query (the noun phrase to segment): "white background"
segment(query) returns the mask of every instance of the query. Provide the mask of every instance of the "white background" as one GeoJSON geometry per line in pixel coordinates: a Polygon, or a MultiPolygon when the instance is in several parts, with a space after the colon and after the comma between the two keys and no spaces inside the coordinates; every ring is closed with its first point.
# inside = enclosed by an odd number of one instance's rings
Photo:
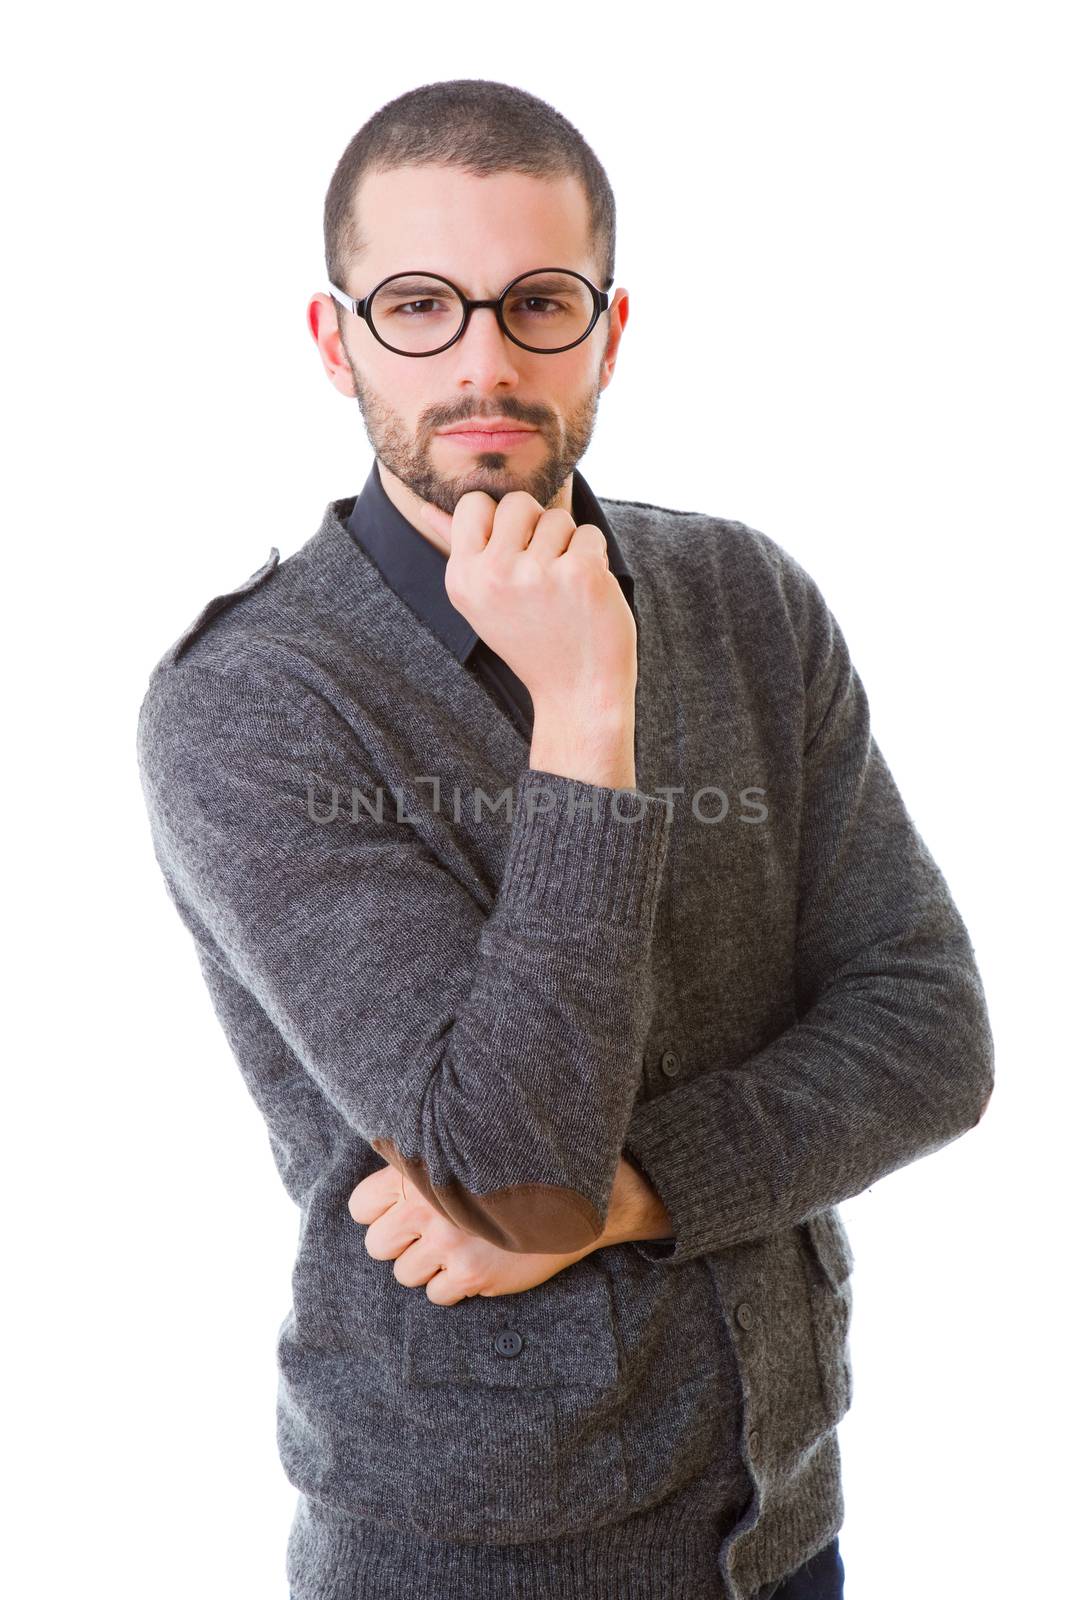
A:
{"type": "Polygon", "coordinates": [[[151,665],[206,601],[314,533],[327,500],[357,492],[372,460],[357,408],[329,387],[303,319],[310,294],[325,287],[321,204],[349,137],[385,101],[422,82],[469,76],[503,79],[543,96],[579,126],[609,171],[620,215],[615,281],[631,293],[631,317],[583,471],[597,494],[738,518],[772,535],[812,572],[838,618],[869,694],[876,737],[970,927],[997,1043],[997,1090],[978,1129],[844,1204],[854,1251],[854,1406],[841,1427],[847,1512],[841,1540],[850,1600],[1049,1594],[1061,1570],[1063,1097],[1062,607],[1064,514],[1063,76],[1056,6],[923,4],[500,7],[47,6],[8,24],[4,53],[5,494],[9,995],[6,1013],[5,1591],[18,1599],[98,1593],[112,1600],[285,1600],[284,1549],[295,1496],[276,1459],[274,1337],[287,1309],[298,1222],[152,855],[134,756],[135,717],[151,665]]]}

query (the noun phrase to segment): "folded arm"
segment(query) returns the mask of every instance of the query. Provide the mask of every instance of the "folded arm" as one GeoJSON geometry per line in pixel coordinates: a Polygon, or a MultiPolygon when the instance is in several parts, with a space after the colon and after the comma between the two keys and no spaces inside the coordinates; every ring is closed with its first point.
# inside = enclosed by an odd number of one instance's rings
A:
{"type": "Polygon", "coordinates": [[[633,1108],[623,1153],[639,1167],[666,1209],[674,1239],[636,1245],[649,1260],[672,1265],[794,1225],[863,1191],[884,1176],[943,1146],[978,1124],[993,1090],[993,1046],[984,993],[971,942],[946,883],[912,821],[870,728],[867,696],[837,625],[810,578],[791,566],[805,586],[812,644],[800,840],[795,979],[798,1021],[745,1061],[724,1067],[709,1062],[696,1076],[633,1108]]]}
{"type": "MultiPolygon", "coordinates": [[[[653,1005],[647,963],[670,826],[668,802],[525,767],[511,787],[515,799],[502,879],[496,899],[485,904],[439,863],[411,823],[398,815],[351,727],[318,696],[297,699],[299,685],[186,665],[160,679],[146,695],[138,728],[138,755],[154,847],[171,895],[189,910],[214,950],[253,995],[316,1084],[352,1129],[397,1167],[445,1217],[509,1251],[565,1251],[593,1242],[603,1232],[653,1005]],[[313,820],[308,778],[337,784],[343,798],[358,790],[372,809],[342,805],[334,821],[313,820]]],[[[424,796],[404,790],[403,817],[412,817],[424,796]]],[[[328,790],[316,782],[318,811],[328,810],[328,790]]]]}

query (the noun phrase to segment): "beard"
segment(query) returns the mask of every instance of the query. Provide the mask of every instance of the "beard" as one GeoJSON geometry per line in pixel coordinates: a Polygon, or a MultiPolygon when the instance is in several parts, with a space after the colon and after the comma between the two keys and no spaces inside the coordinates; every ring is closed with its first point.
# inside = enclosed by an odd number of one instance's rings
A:
{"type": "Polygon", "coordinates": [[[528,492],[545,510],[552,504],[591,443],[601,390],[597,381],[561,421],[546,409],[530,406],[520,411],[510,402],[499,402],[496,414],[539,428],[544,456],[537,464],[527,468],[515,467],[511,452],[488,451],[476,453],[468,464],[449,473],[436,468],[429,453],[436,429],[464,419],[440,414],[413,434],[386,402],[361,378],[343,337],[342,342],[352,374],[356,398],[372,450],[381,463],[420,498],[452,515],[461,497],[472,490],[482,490],[497,502],[514,489],[528,492]]]}

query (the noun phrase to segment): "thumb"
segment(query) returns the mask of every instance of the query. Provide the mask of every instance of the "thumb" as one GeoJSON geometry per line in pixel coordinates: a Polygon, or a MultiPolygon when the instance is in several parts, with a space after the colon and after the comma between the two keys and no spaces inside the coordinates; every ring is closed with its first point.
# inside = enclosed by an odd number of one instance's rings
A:
{"type": "Polygon", "coordinates": [[[430,501],[422,499],[422,513],[430,528],[440,536],[451,542],[451,533],[453,521],[453,515],[444,511],[439,507],[430,501]]]}

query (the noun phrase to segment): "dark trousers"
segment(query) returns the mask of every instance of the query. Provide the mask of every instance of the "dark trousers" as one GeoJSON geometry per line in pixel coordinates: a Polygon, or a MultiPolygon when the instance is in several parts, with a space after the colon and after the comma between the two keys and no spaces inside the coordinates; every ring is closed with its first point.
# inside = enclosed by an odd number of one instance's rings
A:
{"type": "Polygon", "coordinates": [[[800,1568],[778,1583],[763,1586],[757,1593],[755,1600],[844,1600],[844,1568],[837,1536],[831,1542],[800,1568]]]}

